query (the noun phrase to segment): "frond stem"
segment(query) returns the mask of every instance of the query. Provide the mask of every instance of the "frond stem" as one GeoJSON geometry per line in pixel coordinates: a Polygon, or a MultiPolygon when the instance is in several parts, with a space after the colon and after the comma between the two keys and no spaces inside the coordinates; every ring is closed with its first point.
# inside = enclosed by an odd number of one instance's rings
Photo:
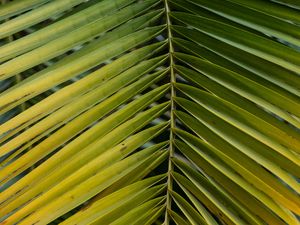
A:
{"type": "Polygon", "coordinates": [[[174,168],[173,164],[172,163],[172,159],[174,155],[174,151],[175,151],[173,140],[174,140],[174,136],[173,129],[175,128],[176,124],[175,118],[174,111],[176,108],[174,100],[175,95],[176,97],[176,92],[174,84],[176,83],[176,76],[174,70],[174,57],[173,59],[174,48],[172,42],[172,38],[171,23],[169,13],[170,13],[170,9],[168,4],[168,0],[164,0],[164,3],[166,14],[167,31],[169,47],[169,56],[170,62],[169,60],[170,72],[171,92],[171,96],[170,121],[170,125],[169,150],[168,171],[167,192],[166,209],[164,225],[169,225],[170,221],[170,217],[167,211],[171,209],[172,199],[169,190],[173,190],[173,183],[172,172],[174,168]]]}

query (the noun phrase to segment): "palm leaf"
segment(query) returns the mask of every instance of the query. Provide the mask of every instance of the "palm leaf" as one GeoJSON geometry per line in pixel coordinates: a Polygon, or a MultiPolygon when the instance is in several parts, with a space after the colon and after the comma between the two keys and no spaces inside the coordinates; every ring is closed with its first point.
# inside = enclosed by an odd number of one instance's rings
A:
{"type": "Polygon", "coordinates": [[[186,0],[67,0],[17,0],[1,2],[0,10],[0,190],[0,224],[109,224],[114,225],[137,224],[175,224],[179,225],[196,224],[258,224],[299,225],[300,205],[300,76],[300,11],[299,2],[288,0],[265,1],[261,0],[186,0]]]}

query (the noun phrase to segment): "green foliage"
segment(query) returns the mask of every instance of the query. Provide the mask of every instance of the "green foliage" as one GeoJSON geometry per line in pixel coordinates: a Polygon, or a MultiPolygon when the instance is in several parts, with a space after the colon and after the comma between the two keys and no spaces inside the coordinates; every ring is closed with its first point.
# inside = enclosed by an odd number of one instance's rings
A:
{"type": "Polygon", "coordinates": [[[16,0],[2,2],[0,9],[0,182],[0,224],[91,224],[114,225],[175,224],[179,225],[198,224],[214,225],[218,224],[297,225],[300,212],[300,51],[300,7],[298,1],[288,0],[139,0],[16,0]]]}

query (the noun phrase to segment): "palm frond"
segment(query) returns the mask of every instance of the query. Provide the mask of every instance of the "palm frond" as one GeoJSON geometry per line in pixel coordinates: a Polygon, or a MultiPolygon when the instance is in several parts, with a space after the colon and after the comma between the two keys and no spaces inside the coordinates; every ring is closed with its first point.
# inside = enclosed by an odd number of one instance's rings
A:
{"type": "Polygon", "coordinates": [[[299,225],[300,205],[300,76],[300,6],[296,1],[286,0],[267,1],[263,0],[186,0],[67,0],[16,0],[3,2],[0,8],[0,148],[0,224],[109,224],[113,225],[168,224],[184,225],[193,224],[254,224],[299,225]]]}

